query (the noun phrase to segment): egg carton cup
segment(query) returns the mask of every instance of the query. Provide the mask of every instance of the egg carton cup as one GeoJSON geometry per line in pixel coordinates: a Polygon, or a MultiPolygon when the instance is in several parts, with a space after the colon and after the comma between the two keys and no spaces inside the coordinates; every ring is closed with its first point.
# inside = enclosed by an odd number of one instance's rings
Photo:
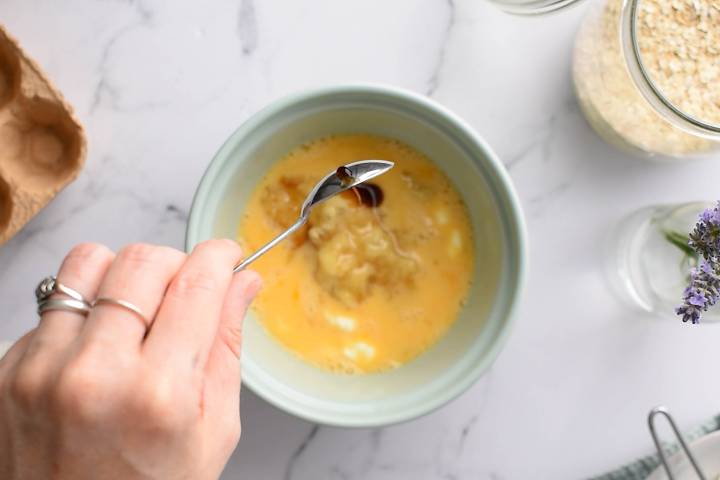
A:
{"type": "Polygon", "coordinates": [[[83,128],[75,117],[71,108],[34,61],[25,54],[16,41],[0,25],[0,245],[6,242],[16,233],[63,188],[76,178],[84,164],[86,153],[86,138],[83,128]]]}

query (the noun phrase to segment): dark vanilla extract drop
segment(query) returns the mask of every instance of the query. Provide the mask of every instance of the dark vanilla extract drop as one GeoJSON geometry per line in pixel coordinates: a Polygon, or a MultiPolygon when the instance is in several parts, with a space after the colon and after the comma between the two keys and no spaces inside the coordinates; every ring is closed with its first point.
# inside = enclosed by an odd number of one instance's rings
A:
{"type": "Polygon", "coordinates": [[[340,179],[343,186],[349,186],[355,179],[350,169],[345,166],[339,166],[336,171],[336,176],[340,179]]]}
{"type": "Polygon", "coordinates": [[[380,206],[384,199],[384,194],[381,187],[373,183],[363,183],[354,187],[353,189],[360,203],[365,206],[372,208],[380,206]]]}

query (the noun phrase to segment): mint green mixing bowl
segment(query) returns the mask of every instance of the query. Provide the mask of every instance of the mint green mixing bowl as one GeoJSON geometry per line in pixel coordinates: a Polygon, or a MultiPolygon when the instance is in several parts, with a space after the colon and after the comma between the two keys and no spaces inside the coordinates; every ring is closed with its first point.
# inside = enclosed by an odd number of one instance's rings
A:
{"type": "Polygon", "coordinates": [[[192,205],[186,239],[187,250],[205,239],[220,237],[235,238],[246,201],[267,170],[288,151],[306,141],[331,134],[366,133],[396,138],[427,154],[450,178],[466,202],[473,226],[476,251],[474,281],[466,304],[457,320],[444,337],[419,357],[395,370],[384,373],[364,375],[331,374],[303,362],[272,339],[251,312],[245,324],[242,360],[244,383],[264,399],[285,411],[314,422],[339,426],[364,427],[384,425],[411,419],[432,411],[462,393],[487,370],[500,351],[509,333],[512,318],[522,290],[527,262],[525,229],[519,202],[505,169],[488,145],[461,119],[429,99],[406,91],[382,86],[353,85],[321,89],[284,98],[252,116],[226,142],[215,156],[200,183],[192,205]]]}

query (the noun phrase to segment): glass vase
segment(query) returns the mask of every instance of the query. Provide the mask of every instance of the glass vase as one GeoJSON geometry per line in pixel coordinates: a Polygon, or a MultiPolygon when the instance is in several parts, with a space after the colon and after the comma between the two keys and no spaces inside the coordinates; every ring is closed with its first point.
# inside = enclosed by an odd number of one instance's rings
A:
{"type": "MultiPolygon", "coordinates": [[[[606,272],[611,289],[624,303],[644,311],[681,321],[674,309],[682,303],[683,292],[687,285],[690,271],[698,261],[687,246],[687,236],[697,221],[700,213],[713,204],[707,202],[691,202],[682,204],[651,206],[635,211],[620,221],[607,242],[607,259],[606,272]]],[[[701,322],[720,322],[720,312],[712,309],[704,313],[701,322]]]]}

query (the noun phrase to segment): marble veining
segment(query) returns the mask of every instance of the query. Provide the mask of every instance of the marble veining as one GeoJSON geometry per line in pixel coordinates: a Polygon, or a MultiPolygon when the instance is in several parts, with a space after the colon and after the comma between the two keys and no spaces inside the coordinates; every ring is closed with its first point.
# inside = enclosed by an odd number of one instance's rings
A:
{"type": "Polygon", "coordinates": [[[237,34],[242,46],[243,55],[247,56],[252,55],[257,47],[258,41],[258,35],[254,4],[252,0],[241,0],[237,18],[237,34]]]}
{"type": "Polygon", "coordinates": [[[463,396],[421,419],[380,429],[348,430],[313,425],[280,412],[247,390],[242,395],[243,437],[222,478],[261,480],[506,480],[588,478],[651,450],[644,414],[655,404],[667,404],[681,423],[691,425],[717,413],[720,385],[713,382],[720,359],[720,328],[693,328],[631,312],[613,298],[604,284],[602,242],[617,220],[629,211],[649,204],[716,198],[720,161],[658,165],[639,161],[605,144],[587,126],[573,96],[570,69],[573,38],[587,5],[546,17],[522,18],[507,16],[483,0],[305,0],[218,0],[211,2],[144,0],[1,0],[0,15],[5,26],[43,66],[75,108],[89,135],[88,163],[80,176],[0,251],[0,341],[16,339],[36,323],[32,292],[37,280],[53,271],[72,244],[96,240],[116,249],[129,242],[146,241],[182,248],[185,226],[195,187],[213,154],[239,124],[270,101],[300,89],[338,83],[375,82],[391,84],[429,95],[462,117],[487,140],[510,171],[528,220],[531,264],[527,291],[510,339],[492,369],[463,396]]]}
{"type": "Polygon", "coordinates": [[[319,432],[321,428],[319,425],[314,425],[310,428],[306,437],[302,440],[298,446],[292,453],[287,463],[284,479],[287,480],[292,480],[295,469],[296,463],[301,457],[305,451],[310,445],[319,432]]]}
{"type": "Polygon", "coordinates": [[[454,0],[445,0],[448,12],[447,17],[447,22],[437,57],[437,60],[428,84],[426,95],[432,97],[439,85],[441,72],[444,64],[446,55],[453,27],[456,21],[456,13],[454,0]]]}
{"type": "Polygon", "coordinates": [[[92,96],[92,102],[90,106],[91,115],[99,106],[103,100],[104,96],[108,97],[113,108],[120,109],[118,102],[119,93],[118,88],[111,83],[109,79],[109,74],[107,66],[114,46],[127,34],[138,28],[145,26],[150,26],[153,18],[153,13],[144,3],[139,0],[130,0],[127,4],[132,7],[137,19],[122,27],[107,40],[102,48],[99,64],[97,68],[99,79],[92,96]]]}

